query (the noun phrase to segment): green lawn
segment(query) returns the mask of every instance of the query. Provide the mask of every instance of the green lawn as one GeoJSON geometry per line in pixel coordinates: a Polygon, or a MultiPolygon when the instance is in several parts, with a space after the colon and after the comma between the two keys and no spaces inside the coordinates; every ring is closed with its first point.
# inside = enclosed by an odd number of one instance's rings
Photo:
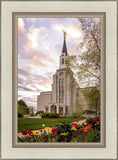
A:
{"type": "Polygon", "coordinates": [[[18,118],[18,132],[20,132],[24,130],[29,130],[27,131],[32,130],[42,129],[42,124],[45,124],[45,127],[53,127],[59,122],[60,122],[64,121],[69,123],[72,122],[78,121],[84,119],[82,118],[59,118],[55,119],[57,118],[53,119],[55,118],[51,119],[53,118],[47,119],[32,118],[18,118]],[[57,122],[52,122],[52,120],[54,120],[57,122]]]}

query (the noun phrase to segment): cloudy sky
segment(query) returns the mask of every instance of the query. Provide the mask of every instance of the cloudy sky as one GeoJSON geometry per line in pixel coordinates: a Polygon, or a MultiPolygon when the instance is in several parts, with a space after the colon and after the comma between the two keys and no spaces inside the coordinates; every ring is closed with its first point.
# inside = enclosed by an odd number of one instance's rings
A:
{"type": "Polygon", "coordinates": [[[18,18],[18,99],[23,99],[26,103],[29,106],[33,106],[36,110],[37,104],[37,95],[38,95],[43,91],[51,91],[52,77],[56,70],[59,66],[59,55],[61,54],[63,43],[63,31],[64,29],[67,33],[66,40],[67,44],[67,48],[69,55],[73,55],[81,53],[79,52],[78,46],[82,38],[82,32],[79,26],[79,22],[78,19],[74,18],[18,18]]]}

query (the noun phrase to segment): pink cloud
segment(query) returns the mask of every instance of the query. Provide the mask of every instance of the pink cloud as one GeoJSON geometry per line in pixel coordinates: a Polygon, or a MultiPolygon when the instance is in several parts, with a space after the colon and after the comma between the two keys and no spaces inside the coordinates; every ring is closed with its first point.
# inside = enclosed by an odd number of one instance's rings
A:
{"type": "Polygon", "coordinates": [[[39,43],[42,36],[40,38],[40,35],[42,35],[42,32],[45,32],[45,28],[43,27],[42,27],[39,29],[35,29],[32,27],[30,28],[28,33],[26,32],[23,20],[20,17],[18,20],[18,42],[19,46],[20,58],[22,58],[24,62],[30,62],[24,65],[20,64],[20,62],[19,61],[19,66],[23,68],[27,67],[26,66],[26,65],[30,65],[29,66],[31,70],[33,66],[35,66],[41,69],[42,68],[47,68],[48,66],[48,64],[54,64],[55,62],[54,57],[49,53],[48,52],[46,56],[46,54],[39,51],[38,47],[38,43],[39,43]]]}
{"type": "MultiPolygon", "coordinates": [[[[19,73],[18,77],[20,89],[19,92],[20,96],[22,94],[27,97],[31,97],[33,93],[35,97],[35,100],[38,93],[39,95],[40,91],[43,91],[49,90],[51,89],[52,77],[56,70],[59,66],[59,55],[61,54],[63,43],[63,33],[62,29],[64,29],[67,33],[66,41],[67,43],[67,48],[69,55],[75,54],[77,55],[81,53],[81,51],[77,49],[82,37],[82,32],[79,27],[79,21],[75,18],[29,18],[21,19],[23,18],[18,18],[18,63],[19,73]]],[[[100,21],[96,19],[96,24],[100,21]]]]}

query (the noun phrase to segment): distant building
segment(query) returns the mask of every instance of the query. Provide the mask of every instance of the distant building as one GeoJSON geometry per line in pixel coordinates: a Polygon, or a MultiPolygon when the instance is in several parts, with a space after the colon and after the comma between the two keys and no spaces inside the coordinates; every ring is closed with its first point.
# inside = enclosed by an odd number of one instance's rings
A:
{"type": "MultiPolygon", "coordinates": [[[[83,104],[83,109],[87,109],[87,104],[85,100],[84,102],[84,97],[82,94],[82,90],[76,82],[76,81],[71,80],[72,75],[73,77],[73,73],[72,70],[70,74],[66,74],[66,65],[65,61],[67,60],[69,56],[67,51],[66,42],[66,34],[64,31],[64,41],[61,55],[60,56],[60,62],[59,69],[57,69],[55,75],[53,75],[53,78],[52,91],[42,92],[37,97],[37,110],[39,111],[43,111],[47,113],[58,113],[63,116],[71,116],[73,113],[78,111],[77,105],[76,103],[77,99],[78,101],[82,101],[81,104],[83,104]]],[[[86,89],[85,87],[84,90],[86,89]]]]}

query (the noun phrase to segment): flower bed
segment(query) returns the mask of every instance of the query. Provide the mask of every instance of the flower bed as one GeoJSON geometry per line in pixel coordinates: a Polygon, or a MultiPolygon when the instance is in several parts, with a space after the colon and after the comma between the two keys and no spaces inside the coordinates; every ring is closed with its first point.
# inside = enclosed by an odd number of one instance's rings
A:
{"type": "MultiPolygon", "coordinates": [[[[48,127],[45,127],[45,125],[43,125],[43,129],[40,129],[38,132],[34,131],[23,131],[22,133],[23,137],[18,137],[18,142],[99,142],[100,140],[100,121],[99,117],[95,117],[97,118],[91,118],[87,119],[85,123],[83,123],[80,125],[78,121],[74,123],[70,123],[64,122],[59,123],[52,128],[48,127]]],[[[52,123],[54,123],[57,121],[53,120],[52,123]]]]}

